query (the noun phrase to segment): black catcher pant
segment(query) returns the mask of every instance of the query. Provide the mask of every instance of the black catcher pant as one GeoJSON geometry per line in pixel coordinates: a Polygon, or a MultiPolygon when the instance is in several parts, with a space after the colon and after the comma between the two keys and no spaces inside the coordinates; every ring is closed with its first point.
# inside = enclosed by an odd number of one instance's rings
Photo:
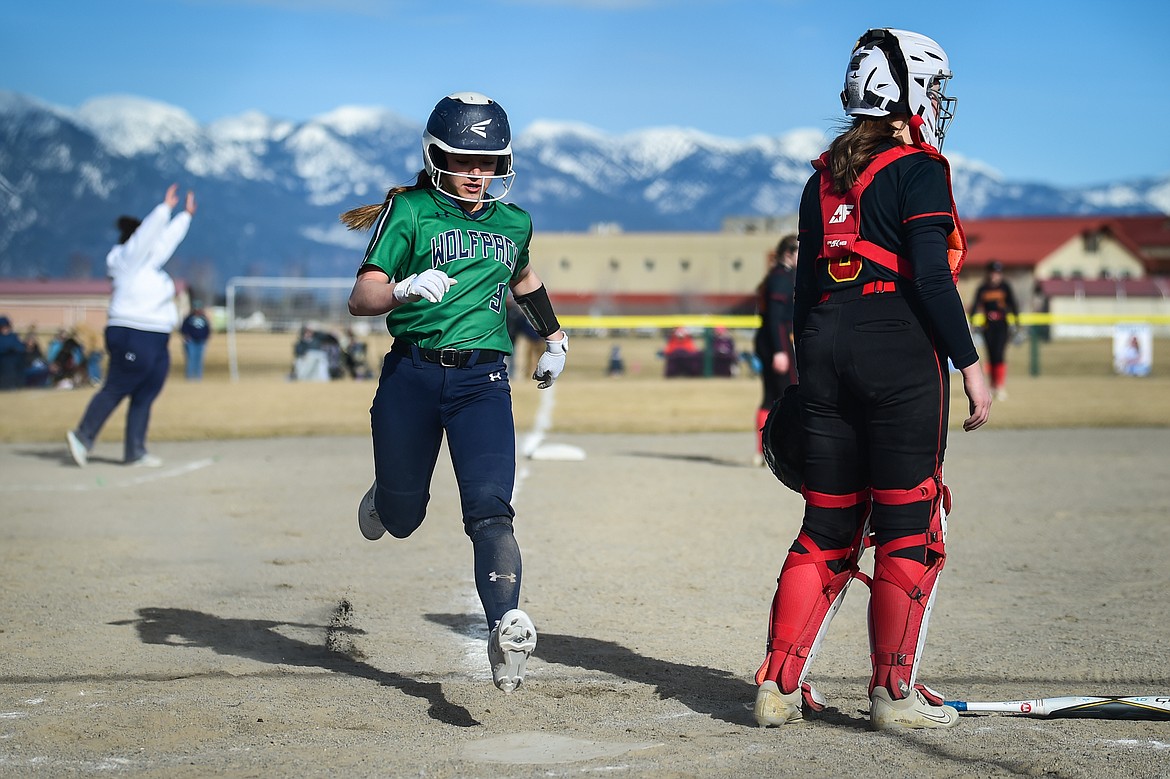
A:
{"type": "MultiPolygon", "coordinates": [[[[946,360],[939,357],[921,318],[899,291],[865,295],[857,288],[834,293],[811,311],[797,347],[801,378],[799,390],[808,447],[804,475],[806,490],[842,496],[867,489],[913,489],[940,470],[947,436],[949,377],[946,360]]],[[[850,547],[865,513],[859,508],[841,509],[807,505],[803,528],[824,550],[850,547]]],[[[900,505],[873,504],[870,522],[877,544],[929,529],[932,508],[930,500],[900,505]]]]}

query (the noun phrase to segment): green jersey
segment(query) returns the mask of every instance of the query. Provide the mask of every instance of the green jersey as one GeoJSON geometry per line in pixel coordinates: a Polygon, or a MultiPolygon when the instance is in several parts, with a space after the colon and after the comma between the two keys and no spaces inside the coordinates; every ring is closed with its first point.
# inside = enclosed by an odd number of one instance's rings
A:
{"type": "Polygon", "coordinates": [[[456,281],[438,304],[423,300],[403,303],[388,313],[386,320],[390,334],[424,348],[487,349],[511,353],[512,345],[506,327],[506,294],[518,274],[528,265],[532,228],[530,215],[517,206],[496,201],[487,203],[472,215],[435,190],[419,189],[396,194],[381,214],[361,265],[377,267],[396,281],[432,268],[441,270],[456,281]]]}

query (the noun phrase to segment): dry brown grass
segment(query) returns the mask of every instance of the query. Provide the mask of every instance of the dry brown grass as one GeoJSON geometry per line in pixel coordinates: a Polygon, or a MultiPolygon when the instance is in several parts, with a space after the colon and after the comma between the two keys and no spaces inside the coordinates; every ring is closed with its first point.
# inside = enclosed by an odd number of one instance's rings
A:
{"type": "MultiPolygon", "coordinates": [[[[220,334],[211,340],[203,383],[189,383],[183,380],[181,346],[172,339],[173,373],[153,412],[150,437],[155,441],[308,435],[362,434],[368,432],[368,409],[377,383],[344,380],[327,383],[288,382],[293,336],[245,334],[238,339],[240,382],[229,382],[226,337],[220,334]]],[[[556,385],[553,428],[565,432],[664,432],[751,431],[761,391],[756,378],[663,379],[659,338],[573,337],[567,372],[556,385]],[[628,370],[624,377],[610,379],[603,374],[611,345],[621,343],[628,370]]],[[[1014,346],[1010,355],[1010,399],[994,405],[991,426],[1002,428],[1166,426],[1170,424],[1170,376],[1164,369],[1145,379],[1122,378],[1111,374],[1110,341],[1097,340],[1043,344],[1040,353],[1040,376],[1031,376],[1029,346],[1014,346]]],[[[78,420],[94,391],[24,390],[0,395],[0,443],[58,441],[78,420]]],[[[513,397],[518,428],[530,428],[541,394],[526,377],[512,376],[513,397]]],[[[103,441],[120,441],[125,402],[103,429],[103,441]]],[[[368,340],[374,363],[389,346],[389,335],[373,336],[368,340]]],[[[952,427],[965,415],[965,398],[959,390],[953,393],[952,427]]],[[[1170,344],[1155,343],[1156,358],[1170,344]]],[[[749,341],[741,337],[740,349],[749,349],[749,341]]]]}

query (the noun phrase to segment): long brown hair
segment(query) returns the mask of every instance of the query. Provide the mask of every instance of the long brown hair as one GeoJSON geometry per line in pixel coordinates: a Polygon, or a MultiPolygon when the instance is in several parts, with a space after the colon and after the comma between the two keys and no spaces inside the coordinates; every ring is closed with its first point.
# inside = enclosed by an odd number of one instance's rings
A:
{"type": "Polygon", "coordinates": [[[375,224],[382,211],[394,196],[407,191],[422,189],[434,189],[434,185],[430,176],[424,168],[418,174],[416,180],[413,184],[395,186],[388,191],[382,203],[360,206],[343,213],[339,218],[349,229],[362,231],[367,230],[375,224]]]}
{"type": "Polygon", "coordinates": [[[856,117],[850,126],[833,140],[829,148],[828,168],[833,184],[833,190],[839,194],[847,192],[856,182],[861,173],[869,164],[876,154],[879,147],[895,139],[895,129],[892,121],[902,117],[885,116],[881,117],[856,117]]]}

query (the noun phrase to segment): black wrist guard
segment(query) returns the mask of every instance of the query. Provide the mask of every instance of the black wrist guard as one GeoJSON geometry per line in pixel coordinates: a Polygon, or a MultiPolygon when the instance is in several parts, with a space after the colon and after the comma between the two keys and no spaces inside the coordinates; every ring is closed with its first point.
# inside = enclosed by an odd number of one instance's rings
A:
{"type": "Polygon", "coordinates": [[[523,295],[515,295],[515,300],[530,323],[540,336],[546,338],[560,330],[560,326],[553,310],[545,287],[543,284],[533,292],[523,295]]]}

